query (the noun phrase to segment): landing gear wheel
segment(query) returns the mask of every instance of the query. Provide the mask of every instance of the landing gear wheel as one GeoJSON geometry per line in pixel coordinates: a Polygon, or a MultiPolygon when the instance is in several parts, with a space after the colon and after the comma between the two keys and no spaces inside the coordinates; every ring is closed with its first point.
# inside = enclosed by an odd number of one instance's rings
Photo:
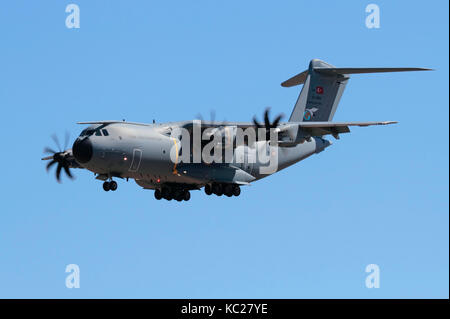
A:
{"type": "Polygon", "coordinates": [[[233,194],[233,189],[232,185],[228,184],[226,185],[225,185],[224,189],[224,193],[227,197],[231,197],[233,194]]]}
{"type": "Polygon", "coordinates": [[[206,195],[211,195],[213,193],[211,185],[207,184],[206,183],[204,190],[206,195]]]}
{"type": "Polygon", "coordinates": [[[183,199],[186,201],[189,201],[191,196],[190,197],[190,193],[189,191],[185,191],[183,195],[183,199]]]}
{"type": "Polygon", "coordinates": [[[218,196],[222,196],[223,194],[223,188],[221,184],[213,184],[213,193],[217,195],[218,196]]]}
{"type": "Polygon", "coordinates": [[[110,190],[113,191],[117,190],[118,184],[117,186],[117,182],[113,181],[112,180],[109,184],[110,190]]]}
{"type": "Polygon", "coordinates": [[[106,180],[103,184],[103,187],[104,191],[108,191],[112,188],[110,188],[110,183],[107,181],[106,180]]]}
{"type": "Polygon", "coordinates": [[[184,195],[183,192],[179,191],[177,191],[176,193],[175,191],[174,197],[178,202],[179,200],[179,202],[183,200],[184,195]]]}
{"type": "Polygon", "coordinates": [[[235,196],[239,196],[241,191],[239,186],[238,185],[234,185],[233,188],[233,195],[235,196]]]}
{"type": "Polygon", "coordinates": [[[162,197],[161,191],[158,189],[156,191],[155,189],[154,195],[155,199],[160,200],[162,197]]]}
{"type": "Polygon", "coordinates": [[[167,200],[171,200],[172,198],[171,194],[170,189],[169,189],[165,187],[163,188],[162,189],[161,194],[162,198],[166,199],[167,200]]]}

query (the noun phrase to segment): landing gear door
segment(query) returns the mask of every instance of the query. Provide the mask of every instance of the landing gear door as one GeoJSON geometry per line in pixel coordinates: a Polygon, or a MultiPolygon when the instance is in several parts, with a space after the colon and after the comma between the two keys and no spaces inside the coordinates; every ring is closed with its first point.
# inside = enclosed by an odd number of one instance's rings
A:
{"type": "Polygon", "coordinates": [[[133,152],[133,156],[131,164],[129,170],[131,172],[136,172],[139,168],[142,156],[142,150],[140,149],[134,149],[133,152]]]}

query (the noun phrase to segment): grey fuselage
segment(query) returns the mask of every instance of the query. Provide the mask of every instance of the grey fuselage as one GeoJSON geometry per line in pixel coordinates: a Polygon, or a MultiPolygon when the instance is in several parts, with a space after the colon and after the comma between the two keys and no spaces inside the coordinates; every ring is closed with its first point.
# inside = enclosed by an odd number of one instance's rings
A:
{"type": "MultiPolygon", "coordinates": [[[[244,185],[270,175],[265,173],[261,173],[261,168],[268,164],[259,162],[257,158],[251,158],[251,146],[244,146],[245,160],[239,159],[235,153],[230,163],[214,163],[210,164],[202,163],[184,163],[171,159],[170,153],[173,148],[178,148],[181,144],[180,140],[170,135],[171,130],[186,124],[188,122],[176,122],[160,124],[116,123],[91,125],[82,132],[75,142],[72,149],[77,162],[81,167],[98,174],[98,178],[104,180],[114,177],[135,179],[137,184],[147,189],[157,189],[166,184],[181,184],[191,189],[198,189],[207,184],[217,182],[234,183],[244,185]]],[[[316,153],[323,151],[331,143],[319,137],[313,137],[309,140],[291,147],[278,147],[277,167],[274,172],[281,170],[316,153]]],[[[252,147],[266,147],[268,142],[262,140],[252,147]]]]}

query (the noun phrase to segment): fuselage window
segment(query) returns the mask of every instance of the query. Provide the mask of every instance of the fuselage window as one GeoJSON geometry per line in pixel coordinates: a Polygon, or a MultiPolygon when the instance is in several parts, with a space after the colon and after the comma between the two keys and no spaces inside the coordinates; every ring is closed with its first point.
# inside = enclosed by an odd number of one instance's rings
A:
{"type": "Polygon", "coordinates": [[[104,136],[108,136],[109,134],[107,130],[106,129],[102,129],[102,132],[104,136]]]}

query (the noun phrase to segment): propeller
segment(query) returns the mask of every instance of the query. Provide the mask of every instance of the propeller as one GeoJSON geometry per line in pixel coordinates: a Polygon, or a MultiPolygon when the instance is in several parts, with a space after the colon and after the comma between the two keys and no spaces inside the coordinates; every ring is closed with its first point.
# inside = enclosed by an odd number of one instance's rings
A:
{"type": "MultiPolygon", "coordinates": [[[[210,112],[210,121],[213,122],[215,121],[216,113],[214,109],[211,109],[210,112]]],[[[202,117],[201,113],[199,113],[196,115],[196,119],[200,120],[202,124],[204,122],[203,115],[202,117]]]]}
{"type": "MultiPolygon", "coordinates": [[[[200,155],[204,146],[207,142],[208,141],[201,140],[201,144],[199,148],[195,143],[191,144],[193,145],[193,151],[196,152],[200,152],[200,155]]],[[[200,126],[202,130],[202,134],[203,134],[204,128],[203,126],[205,121],[201,113],[197,113],[196,117],[194,117],[198,120],[200,120],[200,126]]],[[[210,109],[210,123],[215,122],[216,113],[214,109],[210,109]]],[[[192,142],[194,142],[193,139],[192,142]]]]}
{"type": "Polygon", "coordinates": [[[46,165],[46,169],[48,172],[50,168],[56,164],[57,164],[56,171],[56,178],[59,183],[61,180],[61,175],[62,169],[70,179],[74,179],[70,171],[70,162],[68,158],[71,154],[70,150],[65,150],[68,145],[70,136],[68,132],[66,132],[65,137],[64,148],[62,149],[58,138],[55,133],[51,136],[57,147],[59,151],[55,151],[55,150],[49,147],[44,147],[44,153],[50,154],[52,155],[42,158],[42,160],[52,160],[46,165]]]}
{"type": "Polygon", "coordinates": [[[264,124],[261,124],[256,118],[256,116],[253,117],[253,122],[258,129],[261,128],[265,128],[266,130],[266,141],[270,141],[270,129],[273,128],[277,128],[279,123],[284,116],[283,114],[279,114],[271,123],[269,115],[270,109],[271,108],[266,108],[264,114],[264,124]]]}
{"type": "MultiPolygon", "coordinates": [[[[196,118],[196,119],[200,120],[200,124],[202,128],[202,135],[203,137],[204,129],[210,128],[214,128],[210,133],[210,139],[208,140],[201,140],[201,146],[200,148],[196,145],[193,144],[193,148],[194,152],[201,152],[202,151],[204,146],[209,143],[211,138],[213,137],[217,130],[221,130],[220,134],[224,134],[221,136],[225,137],[225,132],[223,131],[223,127],[227,126],[227,122],[225,119],[219,122],[219,121],[215,122],[216,116],[216,112],[213,108],[210,111],[210,120],[209,122],[205,121],[201,113],[197,113],[196,118]],[[205,122],[209,124],[207,126],[205,122]]],[[[232,148],[232,144],[231,142],[231,146],[232,148]]]]}

